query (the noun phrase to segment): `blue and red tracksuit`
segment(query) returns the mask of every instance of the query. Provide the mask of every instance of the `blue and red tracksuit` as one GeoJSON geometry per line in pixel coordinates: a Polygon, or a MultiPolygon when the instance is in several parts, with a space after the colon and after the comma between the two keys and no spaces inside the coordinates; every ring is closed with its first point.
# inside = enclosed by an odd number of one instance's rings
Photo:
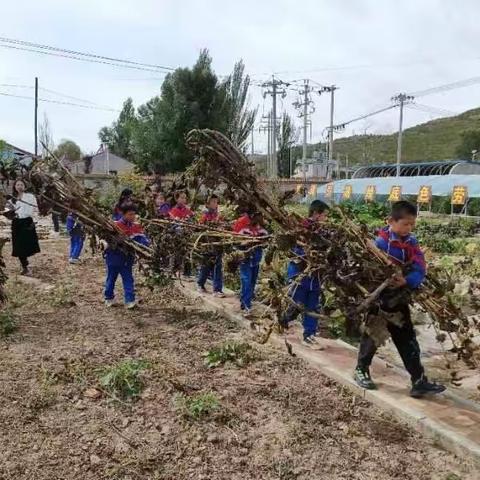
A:
{"type": "MultiPolygon", "coordinates": [[[[176,206],[170,209],[169,214],[170,218],[185,221],[187,221],[192,218],[194,214],[190,208],[183,204],[177,204],[176,206]]],[[[191,262],[186,258],[183,262],[183,274],[188,277],[190,277],[192,272],[192,267],[191,262]]],[[[174,252],[173,257],[174,270],[176,270],[182,267],[181,263],[182,261],[174,252]]],[[[182,234],[182,226],[180,225],[175,228],[176,233],[180,235],[182,234]]]]}
{"type": "Polygon", "coordinates": [[[171,218],[176,219],[183,220],[187,220],[195,215],[194,214],[190,208],[185,205],[181,204],[177,204],[176,206],[170,209],[169,214],[171,218]]]}
{"type": "MultiPolygon", "coordinates": [[[[197,283],[200,287],[204,287],[208,278],[211,277],[213,284],[213,291],[221,293],[223,290],[223,276],[222,253],[218,254],[205,254],[198,274],[197,283]]],[[[218,209],[207,208],[202,214],[199,220],[199,223],[204,224],[206,223],[211,224],[218,224],[222,219],[218,212],[218,209]]]]}
{"type": "MultiPolygon", "coordinates": [[[[302,258],[306,255],[304,249],[297,245],[291,250],[295,258],[289,262],[287,269],[287,279],[290,285],[289,291],[289,295],[295,304],[302,306],[306,311],[303,316],[303,326],[304,330],[303,335],[305,339],[316,334],[318,327],[318,319],[308,314],[309,311],[319,313],[321,289],[319,274],[303,275],[304,266],[302,258]]],[[[283,325],[287,325],[298,316],[299,310],[295,305],[289,305],[282,321],[283,325]]],[[[306,229],[313,230],[318,228],[318,224],[310,219],[306,219],[301,223],[306,229]]]]}
{"type": "Polygon", "coordinates": [[[167,202],[165,202],[161,204],[162,205],[156,207],[157,217],[162,218],[169,218],[170,216],[171,205],[167,202]]]}
{"type": "MultiPolygon", "coordinates": [[[[386,253],[394,263],[403,267],[407,286],[400,289],[388,289],[379,297],[382,310],[396,316],[400,315],[401,323],[387,321],[387,327],[406,369],[409,373],[413,382],[421,378],[424,372],[420,357],[420,349],[411,319],[408,300],[403,300],[401,296],[402,290],[408,289],[413,290],[419,288],[426,276],[426,265],[423,253],[420,248],[416,239],[412,234],[402,238],[391,231],[388,226],[379,231],[375,242],[377,247],[386,253]],[[401,299],[393,303],[391,299],[397,297],[401,299]]],[[[368,369],[377,350],[377,344],[364,332],[359,347],[358,362],[357,366],[363,369],[368,369]]]]}
{"type": "Polygon", "coordinates": [[[425,279],[426,273],[426,264],[423,253],[418,244],[418,242],[413,235],[408,235],[407,237],[401,238],[391,231],[389,227],[385,227],[379,231],[375,242],[377,247],[387,253],[393,262],[399,265],[405,266],[407,270],[405,277],[408,287],[415,289],[419,287],[425,279]]]}
{"type": "MultiPolygon", "coordinates": [[[[241,309],[251,309],[256,285],[258,278],[261,260],[263,255],[263,251],[262,247],[257,247],[247,254],[247,256],[241,263],[239,268],[240,272],[241,288],[240,297],[241,309]]],[[[254,237],[258,237],[267,235],[267,231],[263,227],[248,225],[240,229],[237,233],[254,237]]]]}
{"type": "MultiPolygon", "coordinates": [[[[135,301],[135,291],[133,273],[133,267],[135,259],[134,255],[126,253],[118,248],[115,249],[108,247],[104,253],[107,269],[107,275],[104,295],[106,300],[112,300],[114,297],[114,290],[116,281],[119,275],[121,276],[123,285],[125,302],[130,303],[135,301]]],[[[122,233],[131,239],[143,245],[148,246],[150,242],[145,235],[142,227],[138,223],[128,222],[123,218],[114,223],[122,233]]]]}
{"type": "Polygon", "coordinates": [[[85,236],[83,224],[80,221],[77,216],[72,213],[69,213],[66,220],[66,229],[70,236],[70,254],[69,258],[75,260],[79,258],[83,248],[85,236]]]}

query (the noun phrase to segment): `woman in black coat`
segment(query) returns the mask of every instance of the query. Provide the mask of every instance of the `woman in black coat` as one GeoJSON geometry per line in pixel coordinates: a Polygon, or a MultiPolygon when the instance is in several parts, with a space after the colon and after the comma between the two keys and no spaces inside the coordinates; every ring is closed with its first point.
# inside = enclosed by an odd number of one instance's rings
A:
{"type": "Polygon", "coordinates": [[[38,239],[33,217],[34,212],[37,208],[36,198],[33,194],[25,192],[26,186],[22,180],[17,180],[14,185],[13,190],[13,197],[11,201],[12,210],[12,248],[13,246],[12,256],[19,258],[22,269],[20,274],[27,275],[30,273],[28,268],[29,264],[28,257],[40,252],[38,239]]]}

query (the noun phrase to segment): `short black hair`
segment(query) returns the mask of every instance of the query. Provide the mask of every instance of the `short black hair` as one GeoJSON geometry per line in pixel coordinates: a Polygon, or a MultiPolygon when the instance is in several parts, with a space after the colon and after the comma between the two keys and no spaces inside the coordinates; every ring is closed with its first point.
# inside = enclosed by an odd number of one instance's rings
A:
{"type": "Polygon", "coordinates": [[[179,190],[177,191],[176,191],[174,195],[174,199],[177,200],[180,196],[181,194],[185,194],[188,200],[188,192],[184,190],[179,190]]]}
{"type": "Polygon", "coordinates": [[[401,200],[392,204],[390,216],[393,220],[397,221],[408,216],[412,216],[417,217],[418,214],[416,206],[410,202],[405,200],[401,200]]]}
{"type": "Polygon", "coordinates": [[[212,194],[207,197],[207,204],[212,200],[217,199],[215,200],[219,200],[219,199],[218,195],[214,194],[212,194]]]}
{"type": "Polygon", "coordinates": [[[123,213],[121,214],[125,214],[132,211],[136,213],[138,212],[138,209],[136,205],[132,203],[126,203],[121,206],[120,211],[123,213]]]}
{"type": "Polygon", "coordinates": [[[329,210],[330,208],[326,203],[320,200],[315,200],[310,204],[309,211],[309,216],[311,216],[315,213],[319,213],[320,214],[325,212],[329,210]]]}

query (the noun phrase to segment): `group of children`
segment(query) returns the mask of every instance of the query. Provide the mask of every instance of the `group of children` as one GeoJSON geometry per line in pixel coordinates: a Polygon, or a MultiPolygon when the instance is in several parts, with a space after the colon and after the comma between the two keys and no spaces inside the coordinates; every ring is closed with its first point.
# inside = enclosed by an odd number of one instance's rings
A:
{"type": "MultiPolygon", "coordinates": [[[[379,304],[369,313],[377,315],[379,307],[385,315],[396,316],[395,322],[387,322],[388,330],[412,381],[411,396],[416,397],[443,392],[446,387],[427,381],[420,357],[420,349],[410,315],[410,293],[421,286],[426,274],[426,266],[423,254],[412,232],[416,224],[417,210],[415,206],[406,201],[400,201],[393,204],[387,225],[377,233],[376,246],[387,254],[393,263],[401,266],[404,273],[392,276],[389,288],[381,295],[379,304]]],[[[292,259],[287,266],[288,294],[291,302],[280,322],[285,329],[303,311],[303,345],[314,348],[318,343],[318,319],[321,307],[322,287],[318,273],[305,273],[304,248],[297,244],[292,251],[292,259]]],[[[107,274],[104,296],[106,306],[113,306],[115,282],[120,274],[122,278],[126,307],[132,309],[135,305],[135,294],[133,272],[134,256],[120,250],[107,247],[105,254],[107,274]]],[[[240,306],[246,317],[250,315],[263,254],[261,246],[248,250],[240,265],[240,306]]],[[[132,201],[132,191],[124,190],[114,210],[113,217],[119,230],[135,241],[145,245],[150,244],[142,228],[135,220],[137,211],[132,201]]],[[[223,297],[223,270],[221,253],[211,253],[204,256],[198,270],[197,287],[200,292],[207,293],[206,282],[211,278],[214,296],[223,297]]],[[[360,341],[357,366],[354,372],[354,378],[358,385],[366,389],[377,388],[370,375],[370,367],[377,348],[372,338],[364,332],[360,341]]],[[[155,212],[158,217],[182,221],[193,221],[195,214],[187,205],[188,198],[186,192],[176,192],[175,204],[172,208],[162,193],[155,194],[155,212]]],[[[268,234],[264,226],[262,214],[250,210],[234,222],[231,229],[236,233],[253,237],[260,237],[268,234]]],[[[311,232],[321,231],[323,222],[328,218],[329,206],[320,200],[316,200],[311,203],[308,216],[302,223],[303,227],[311,232]]],[[[82,247],[84,235],[82,226],[74,215],[69,215],[66,225],[71,237],[70,261],[76,264],[82,247]]],[[[220,225],[224,222],[218,210],[219,198],[211,194],[198,221],[202,224],[220,225]]]]}

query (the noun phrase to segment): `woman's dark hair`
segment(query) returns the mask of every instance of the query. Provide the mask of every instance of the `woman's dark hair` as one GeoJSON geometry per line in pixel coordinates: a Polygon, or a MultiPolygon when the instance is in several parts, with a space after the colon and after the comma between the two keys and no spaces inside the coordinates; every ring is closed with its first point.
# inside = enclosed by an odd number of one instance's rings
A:
{"type": "Polygon", "coordinates": [[[27,186],[25,181],[21,178],[17,179],[16,179],[13,185],[12,190],[13,195],[16,196],[18,195],[18,192],[16,188],[16,184],[19,182],[22,182],[25,186],[25,191],[27,187],[27,186]]]}
{"type": "Polygon", "coordinates": [[[326,203],[320,200],[315,200],[310,204],[309,211],[309,216],[311,217],[314,213],[318,213],[320,214],[325,212],[329,210],[330,208],[326,203]]]}
{"type": "Polygon", "coordinates": [[[391,211],[390,215],[393,220],[397,221],[408,216],[417,217],[418,214],[416,206],[408,201],[402,200],[392,204],[391,211]]]}

